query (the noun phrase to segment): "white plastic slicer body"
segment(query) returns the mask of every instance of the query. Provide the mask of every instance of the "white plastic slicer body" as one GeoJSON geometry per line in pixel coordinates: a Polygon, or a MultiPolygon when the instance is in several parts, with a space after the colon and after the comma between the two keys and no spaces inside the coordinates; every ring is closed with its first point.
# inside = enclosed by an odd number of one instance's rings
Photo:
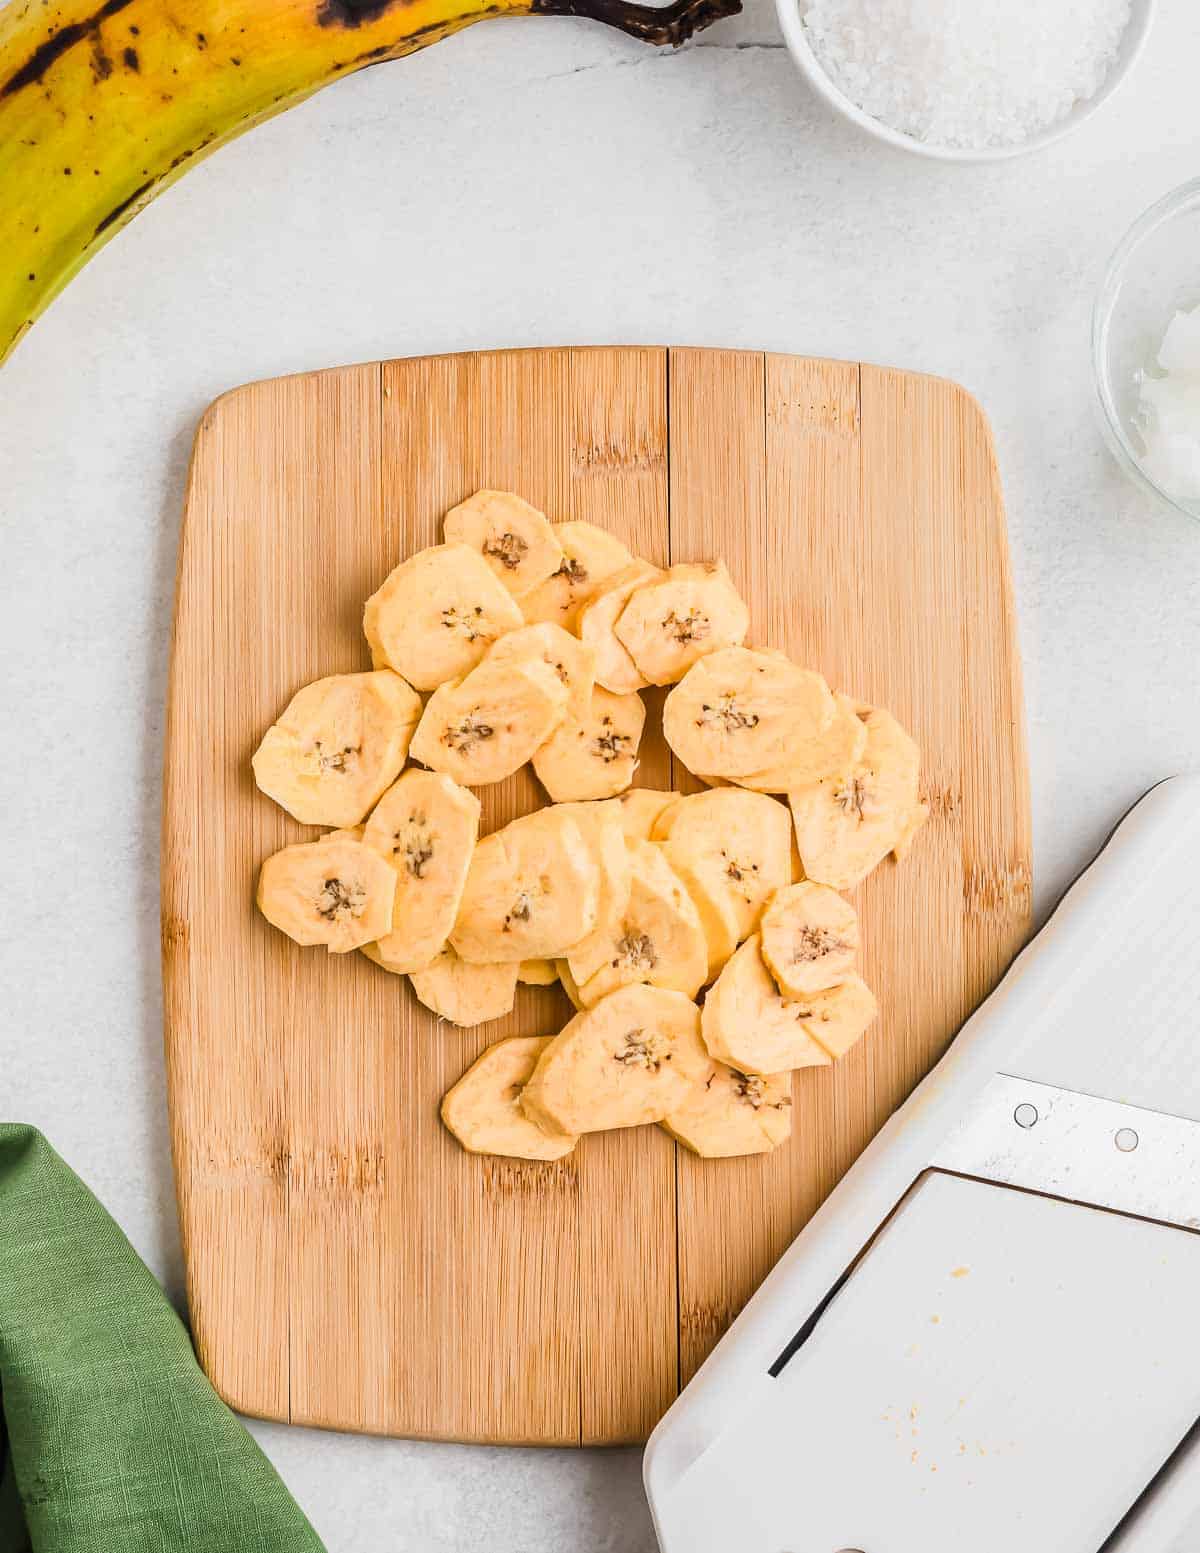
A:
{"type": "Polygon", "coordinates": [[[1200,1411],[1200,778],[1178,778],[1156,787],[1133,812],[935,1070],[888,1123],[781,1260],[656,1431],[646,1451],[645,1481],[664,1553],[1068,1553],[1157,1553],[1200,1549],[1200,1453],[1186,1439],[1200,1411]]]}

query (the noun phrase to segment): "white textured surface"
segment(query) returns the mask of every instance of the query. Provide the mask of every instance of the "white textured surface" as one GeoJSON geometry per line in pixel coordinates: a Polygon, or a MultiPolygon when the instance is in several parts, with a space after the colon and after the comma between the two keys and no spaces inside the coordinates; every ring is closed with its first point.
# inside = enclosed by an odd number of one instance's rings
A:
{"type": "MultiPolygon", "coordinates": [[[[166,1137],[158,1008],[157,847],[162,701],[174,557],[187,446],[203,405],[234,382],[355,359],[492,345],[646,341],[760,346],[892,363],[958,377],[980,397],[994,420],[1010,516],[1032,746],[1038,904],[1043,912],[1135,798],[1160,775],[1200,763],[1200,530],[1127,489],[1103,448],[1091,415],[1086,318],[1109,249],[1147,203],[1194,173],[1200,114],[1194,87],[1200,16],[1188,0],[1165,0],[1144,61],[1123,93],[1076,136],[1037,156],[987,168],[944,166],[890,152],[834,118],[802,88],[762,0],[671,57],[581,23],[526,20],[483,25],[412,60],[355,76],[221,152],[139,217],[71,286],[0,373],[0,705],[8,742],[0,773],[8,907],[0,940],[0,1114],[36,1123],[96,1189],[176,1296],[181,1285],[166,1137]]],[[[502,1452],[340,1438],[267,1427],[257,1432],[335,1553],[552,1553],[651,1553],[635,1455],[502,1452]]]]}

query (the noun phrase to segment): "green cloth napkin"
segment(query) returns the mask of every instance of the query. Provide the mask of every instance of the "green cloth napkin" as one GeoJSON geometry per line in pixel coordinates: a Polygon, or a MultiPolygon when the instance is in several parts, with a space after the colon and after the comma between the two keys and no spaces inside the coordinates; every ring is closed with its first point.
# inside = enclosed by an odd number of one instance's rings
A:
{"type": "Polygon", "coordinates": [[[186,1331],[156,1282],[109,1215],[34,1128],[0,1123],[0,1553],[260,1553],[324,1553],[322,1544],[247,1431],[213,1391],[196,1363],[186,1331]]]}

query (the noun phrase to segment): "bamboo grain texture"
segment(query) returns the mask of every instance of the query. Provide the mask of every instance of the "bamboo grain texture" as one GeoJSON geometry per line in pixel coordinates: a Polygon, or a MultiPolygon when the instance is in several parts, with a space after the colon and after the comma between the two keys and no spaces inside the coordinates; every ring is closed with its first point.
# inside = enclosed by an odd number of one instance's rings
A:
{"type": "MultiPolygon", "coordinates": [[[[849,364],[759,353],[641,347],[494,352],[380,363],[249,385],[210,406],[196,436],[181,546],[168,712],[163,851],[165,1043],[175,1169],[192,1323],[200,1360],[222,1396],[243,1413],[319,1426],[440,1440],[605,1445],[643,1440],[787,1244],[1005,969],[1029,930],[1030,804],[1003,506],[988,425],[970,395],[944,380],[849,364]],[[793,1139],[770,1157],[701,1162],[653,1127],[585,1138],[568,1159],[542,1164],[466,1155],[438,1122],[439,1098],[489,1042],[509,1033],[552,1033],[571,1013],[561,990],[521,987],[512,1016],[471,1032],[440,1024],[398,979],[356,956],[301,950],[258,917],[252,899],[260,861],[285,843],[314,836],[255,790],[248,761],[262,733],[297,688],[319,675],[368,668],[361,604],[398,560],[439,538],[444,510],[482,485],[513,489],[555,517],[597,521],[657,564],[722,555],[752,609],[752,640],[783,648],[841,688],[892,709],[921,743],[931,819],[904,868],[885,863],[854,895],[863,922],[864,968],[883,1016],[840,1065],[795,1076],[793,1139]]],[[[481,792],[486,830],[538,805],[539,787],[528,772],[481,792]]],[[[638,782],[690,786],[658,734],[653,693],[638,782]]]]}

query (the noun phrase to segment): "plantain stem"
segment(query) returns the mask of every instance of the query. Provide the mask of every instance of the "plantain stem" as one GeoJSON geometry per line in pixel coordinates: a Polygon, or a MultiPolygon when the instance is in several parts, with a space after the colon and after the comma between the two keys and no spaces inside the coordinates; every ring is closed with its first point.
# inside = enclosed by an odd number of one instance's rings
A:
{"type": "Polygon", "coordinates": [[[741,0],[676,0],[665,8],[638,3],[633,0],[532,0],[531,10],[534,14],[567,16],[591,19],[613,27],[639,40],[656,45],[677,47],[718,19],[740,13],[742,8],[741,0]]]}

